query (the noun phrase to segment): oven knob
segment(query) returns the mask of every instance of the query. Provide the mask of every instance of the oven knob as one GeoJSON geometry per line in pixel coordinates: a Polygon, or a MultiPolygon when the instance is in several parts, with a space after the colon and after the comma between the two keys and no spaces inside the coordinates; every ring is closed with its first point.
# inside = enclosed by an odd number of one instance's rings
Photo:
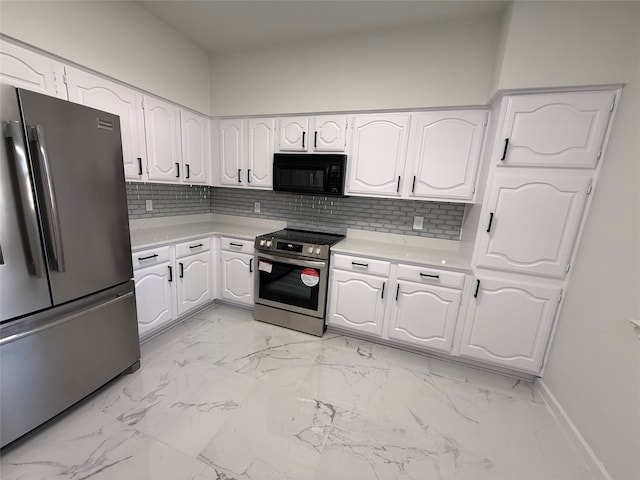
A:
{"type": "Polygon", "coordinates": [[[316,255],[319,255],[320,253],[320,247],[316,247],[315,251],[316,255]]]}
{"type": "Polygon", "coordinates": [[[312,254],[314,249],[313,246],[309,246],[308,249],[308,253],[312,254]]]}
{"type": "Polygon", "coordinates": [[[267,240],[266,243],[266,247],[271,247],[272,243],[272,241],[271,240],[267,240]]]}
{"type": "Polygon", "coordinates": [[[264,239],[261,239],[259,244],[261,245],[259,246],[264,246],[266,242],[265,241],[264,239]]]}

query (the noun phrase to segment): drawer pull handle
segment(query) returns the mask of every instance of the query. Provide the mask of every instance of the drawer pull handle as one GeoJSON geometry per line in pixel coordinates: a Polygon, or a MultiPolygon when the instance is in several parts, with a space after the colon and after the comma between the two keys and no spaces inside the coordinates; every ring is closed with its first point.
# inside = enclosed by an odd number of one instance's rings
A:
{"type": "Polygon", "coordinates": [[[476,289],[475,288],[474,298],[477,298],[478,296],[480,285],[480,281],[478,278],[477,282],[476,289]]]}
{"type": "Polygon", "coordinates": [[[421,277],[425,277],[439,279],[440,277],[440,276],[436,274],[436,275],[421,273],[420,274],[421,277]]]}
{"type": "Polygon", "coordinates": [[[140,262],[151,259],[159,256],[157,255],[159,254],[154,254],[152,255],[143,257],[139,257],[139,259],[138,259],[140,262]]]}
{"type": "Polygon", "coordinates": [[[386,282],[383,282],[381,295],[381,299],[384,299],[384,295],[385,287],[386,282]]]}
{"type": "Polygon", "coordinates": [[[395,300],[398,301],[399,293],[400,284],[398,284],[397,287],[396,293],[395,300]]]}
{"type": "Polygon", "coordinates": [[[364,263],[354,262],[353,261],[351,262],[353,266],[358,267],[368,268],[368,263],[364,263]]]}
{"type": "Polygon", "coordinates": [[[505,141],[504,149],[503,154],[500,160],[503,161],[505,160],[507,153],[507,151],[509,143],[509,138],[506,138],[505,141]]]}
{"type": "Polygon", "coordinates": [[[243,244],[236,243],[232,242],[231,242],[228,244],[232,247],[242,248],[243,246],[243,244]]]}
{"type": "Polygon", "coordinates": [[[189,246],[190,249],[194,249],[196,248],[203,247],[203,243],[199,243],[199,244],[189,246]]]}
{"type": "Polygon", "coordinates": [[[168,282],[172,282],[173,280],[173,274],[172,267],[170,266],[168,266],[169,271],[169,275],[168,282]]]}

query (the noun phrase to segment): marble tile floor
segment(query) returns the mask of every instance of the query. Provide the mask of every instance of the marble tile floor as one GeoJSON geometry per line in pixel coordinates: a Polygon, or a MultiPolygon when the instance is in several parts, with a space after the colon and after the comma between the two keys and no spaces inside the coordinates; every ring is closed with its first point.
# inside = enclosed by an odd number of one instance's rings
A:
{"type": "Polygon", "coordinates": [[[135,374],[120,377],[30,437],[1,453],[0,476],[3,480],[67,479],[72,480],[251,480],[470,479],[595,479],[532,386],[524,382],[333,333],[318,338],[254,321],[250,311],[215,305],[143,345],[141,367],[135,374]]]}

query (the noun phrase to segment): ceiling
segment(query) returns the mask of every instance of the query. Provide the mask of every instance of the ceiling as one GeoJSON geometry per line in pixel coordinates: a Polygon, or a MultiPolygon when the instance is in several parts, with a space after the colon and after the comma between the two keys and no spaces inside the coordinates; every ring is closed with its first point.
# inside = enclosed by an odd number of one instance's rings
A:
{"type": "Polygon", "coordinates": [[[213,53],[274,47],[280,44],[357,34],[373,33],[394,29],[441,24],[445,22],[490,15],[500,16],[507,2],[475,0],[470,1],[452,0],[433,1],[421,0],[377,0],[288,0],[224,0],[193,1],[189,0],[172,1],[142,0],[138,4],[187,38],[207,51],[213,53]]]}

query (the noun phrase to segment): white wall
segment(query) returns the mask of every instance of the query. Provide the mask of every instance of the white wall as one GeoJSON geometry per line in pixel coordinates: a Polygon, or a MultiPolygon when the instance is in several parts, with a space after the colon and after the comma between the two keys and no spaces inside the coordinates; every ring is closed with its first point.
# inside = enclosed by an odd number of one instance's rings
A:
{"type": "Polygon", "coordinates": [[[211,56],[211,110],[214,115],[242,115],[370,109],[410,108],[436,106],[485,104],[493,72],[495,53],[500,27],[498,18],[477,18],[472,21],[433,26],[428,28],[379,33],[375,35],[338,38],[229,55],[211,56]]]}
{"type": "Polygon", "coordinates": [[[511,9],[504,52],[498,62],[500,70],[497,88],[502,89],[538,87],[554,87],[620,83],[628,80],[629,69],[628,59],[632,56],[639,30],[640,2],[592,1],[583,2],[565,1],[549,2],[527,1],[515,1],[511,9]]]}
{"type": "Polygon", "coordinates": [[[208,54],[133,2],[104,2],[100,1],[68,2],[4,2],[0,2],[0,31],[9,36],[155,94],[204,113],[209,112],[209,69],[208,54]]]}

